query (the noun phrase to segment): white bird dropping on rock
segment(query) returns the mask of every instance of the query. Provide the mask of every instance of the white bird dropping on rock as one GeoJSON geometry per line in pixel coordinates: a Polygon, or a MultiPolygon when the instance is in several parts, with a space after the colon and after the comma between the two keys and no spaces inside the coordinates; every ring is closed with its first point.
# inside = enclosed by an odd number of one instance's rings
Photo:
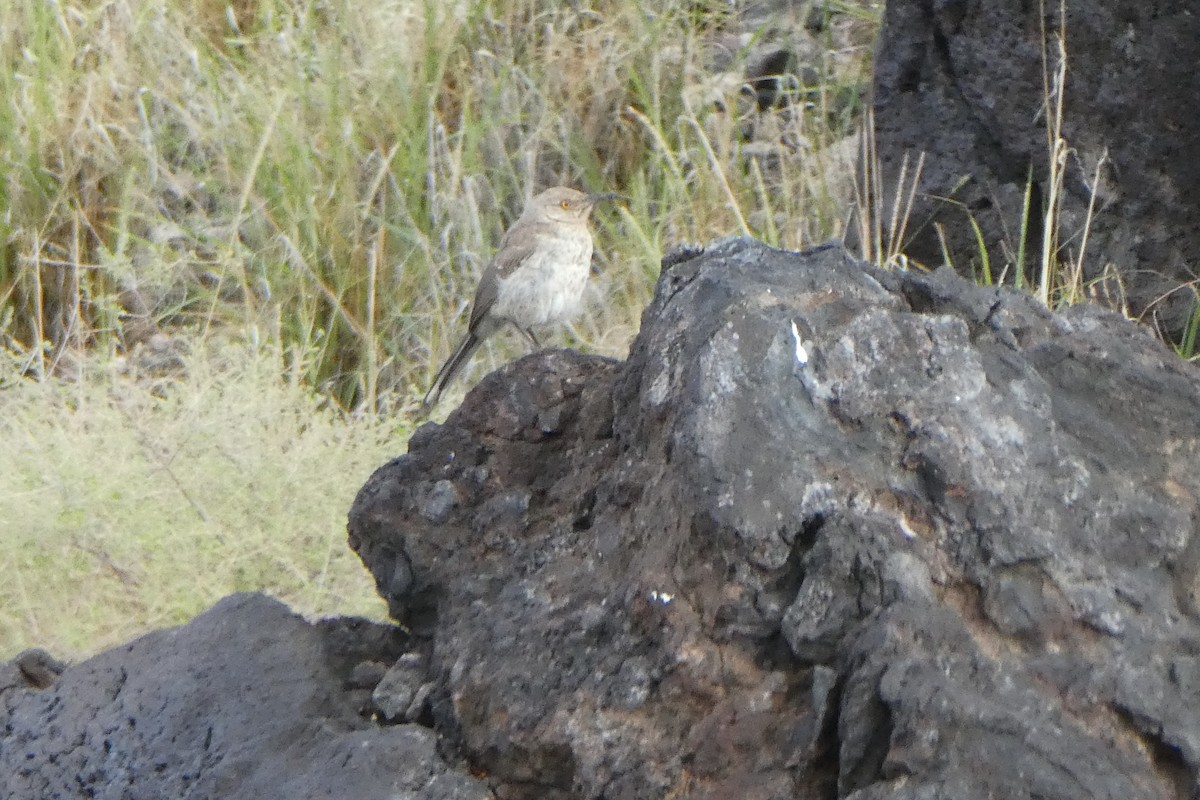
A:
{"type": "Polygon", "coordinates": [[[808,355],[806,350],[803,345],[798,328],[794,320],[791,323],[791,330],[795,345],[795,354],[797,362],[801,366],[807,365],[808,355]]]}

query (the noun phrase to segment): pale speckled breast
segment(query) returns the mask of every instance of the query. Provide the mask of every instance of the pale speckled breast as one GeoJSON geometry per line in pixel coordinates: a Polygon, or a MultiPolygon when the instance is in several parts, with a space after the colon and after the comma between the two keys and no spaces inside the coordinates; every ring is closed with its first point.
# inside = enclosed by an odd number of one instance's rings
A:
{"type": "Polygon", "coordinates": [[[542,237],[535,251],[518,270],[501,282],[493,315],[510,320],[524,328],[569,320],[579,313],[583,293],[591,268],[592,238],[586,227],[564,229],[558,235],[542,237]]]}

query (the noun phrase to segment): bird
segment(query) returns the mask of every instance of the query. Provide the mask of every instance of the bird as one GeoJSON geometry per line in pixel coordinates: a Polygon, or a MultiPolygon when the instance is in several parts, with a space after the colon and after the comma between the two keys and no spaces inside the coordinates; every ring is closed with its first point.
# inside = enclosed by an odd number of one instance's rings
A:
{"type": "Polygon", "coordinates": [[[579,314],[584,289],[590,272],[593,242],[588,223],[592,210],[598,203],[619,198],[616,193],[585,193],[572,188],[560,186],[545,190],[531,199],[516,222],[505,233],[495,255],[481,277],[473,301],[466,334],[451,355],[440,368],[422,403],[426,410],[436,404],[444,390],[483,342],[507,324],[511,324],[537,349],[541,346],[532,329],[552,323],[567,321],[579,314]]]}

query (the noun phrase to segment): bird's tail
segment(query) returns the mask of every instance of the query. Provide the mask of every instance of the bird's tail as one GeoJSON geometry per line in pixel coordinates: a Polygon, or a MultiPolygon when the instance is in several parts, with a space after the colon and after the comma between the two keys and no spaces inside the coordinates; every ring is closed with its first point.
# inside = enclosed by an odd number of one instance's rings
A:
{"type": "Polygon", "coordinates": [[[423,406],[429,408],[437,404],[443,391],[467,362],[483,340],[473,332],[468,332],[464,337],[454,352],[441,367],[432,385],[424,397],[423,406]]]}

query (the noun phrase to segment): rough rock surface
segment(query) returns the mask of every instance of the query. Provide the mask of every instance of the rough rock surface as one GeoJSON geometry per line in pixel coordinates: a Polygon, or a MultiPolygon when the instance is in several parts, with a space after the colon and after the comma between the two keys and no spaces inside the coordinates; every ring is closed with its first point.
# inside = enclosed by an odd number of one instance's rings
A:
{"type": "Polygon", "coordinates": [[[61,672],[48,689],[31,680],[0,685],[0,796],[7,800],[58,800],[68,798],[275,800],[326,797],[391,800],[483,800],[490,793],[460,770],[449,768],[435,752],[436,737],[428,728],[411,725],[381,727],[370,721],[370,686],[357,686],[352,677],[364,664],[393,662],[402,652],[406,637],[395,628],[349,619],[310,624],[263,595],[233,595],[183,627],[153,633],[61,672]]]}
{"type": "Polygon", "coordinates": [[[33,650],[0,667],[0,797],[33,800],[92,797],[257,800],[328,797],[447,800],[534,798],[1042,798],[1195,798],[1200,792],[1200,375],[1138,326],[1091,307],[1052,316],[1023,294],[971,286],[954,275],[872,271],[833,246],[796,254],[735,240],[670,255],[630,358],[623,363],[559,351],[532,355],[488,377],[442,425],[429,424],[364,486],[350,513],[350,537],[405,630],[351,619],[308,623],[262,595],[234,595],[185,626],[149,635],[73,667],[33,650]]]}
{"type": "MultiPolygon", "coordinates": [[[[1200,136],[1195,136],[1194,106],[1200,91],[1200,17],[1192,0],[1072,0],[1067,6],[1065,35],[1067,64],[1063,133],[1067,146],[1061,240],[1076,254],[1094,187],[1096,212],[1087,249],[1086,277],[1097,277],[1109,262],[1120,271],[1134,312],[1150,308],[1166,328],[1177,332],[1194,306],[1195,296],[1178,285],[1197,278],[1195,253],[1200,250],[1200,136]],[[1106,152],[1109,161],[1097,173],[1096,164],[1106,152]]],[[[1049,189],[1040,3],[1011,0],[983,3],[889,0],[875,62],[874,105],[877,144],[886,192],[894,190],[906,152],[911,174],[918,152],[927,152],[920,198],[908,230],[916,235],[906,252],[930,265],[943,263],[934,223],[941,222],[955,265],[970,264],[978,249],[966,210],[979,222],[996,268],[1003,261],[1001,241],[1015,254],[1020,233],[1025,188],[1031,165],[1034,190],[1030,253],[1040,249],[1041,208],[1049,189]],[[952,197],[962,206],[937,199],[952,197]]],[[[1046,2],[1045,28],[1051,41],[1049,70],[1053,73],[1058,59],[1059,3],[1046,2]]]]}
{"type": "Polygon", "coordinates": [[[1140,328],[1110,313],[1081,307],[1054,316],[1020,293],[971,286],[946,270],[934,274],[873,272],[832,247],[795,255],[738,239],[669,258],[627,363],[554,351],[530,356],[486,378],[444,424],[420,428],[405,454],[380,468],[361,491],[350,514],[350,539],[414,640],[396,709],[409,708],[420,686],[428,689],[427,719],[503,798],[1113,798],[1193,798],[1200,755],[1200,376],[1140,328]]]}

